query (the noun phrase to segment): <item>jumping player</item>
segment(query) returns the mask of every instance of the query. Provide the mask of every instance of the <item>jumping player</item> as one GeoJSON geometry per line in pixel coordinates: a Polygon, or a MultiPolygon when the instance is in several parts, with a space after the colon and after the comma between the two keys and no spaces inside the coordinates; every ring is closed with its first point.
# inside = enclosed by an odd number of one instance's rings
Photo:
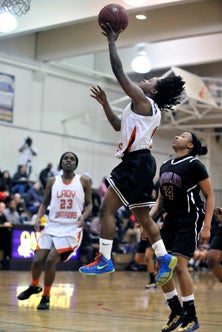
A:
{"type": "Polygon", "coordinates": [[[115,33],[109,24],[102,25],[102,32],[106,37],[108,41],[111,66],[114,73],[122,89],[132,99],[124,111],[121,119],[113,112],[107,99],[105,91],[99,86],[91,88],[91,96],[97,100],[102,106],[109,122],[116,131],[121,131],[120,139],[116,156],[123,160],[111,173],[111,177],[107,178],[106,182],[109,186],[102,203],[100,212],[101,224],[101,228],[99,253],[93,263],[80,268],[80,272],[89,275],[106,273],[110,273],[115,270],[111,257],[111,253],[113,238],[115,231],[115,212],[123,205],[128,206],[136,218],[153,247],[156,256],[160,263],[160,269],[155,282],[159,285],[166,283],[172,276],[173,270],[177,262],[176,257],[168,254],[161,238],[158,226],[150,217],[148,208],[151,197],[153,185],[153,180],[156,170],[156,163],[150,151],[152,147],[152,138],[160,124],[161,116],[161,111],[170,109],[179,102],[183,90],[184,82],[179,76],[162,79],[156,77],[148,80],[143,80],[139,85],[135,85],[129,78],[123,69],[122,64],[118,55],[115,41],[120,33],[115,33]]]}
{"type": "Polygon", "coordinates": [[[36,294],[42,291],[39,281],[43,264],[45,264],[45,271],[43,295],[37,309],[42,310],[50,308],[50,292],[56,273],[56,264],[61,261],[65,262],[70,258],[74,251],[78,249],[81,243],[82,237],[82,227],[84,221],[91,211],[92,207],[91,196],[91,186],[88,179],[74,172],[78,164],[78,158],[73,152],[66,152],[61,157],[59,164],[60,169],[64,172],[60,175],[49,178],[46,186],[45,193],[42,204],[39,208],[35,225],[35,229],[39,232],[41,219],[49,206],[49,221],[40,235],[38,239],[38,243],[31,269],[32,275],[32,282],[28,289],[18,295],[18,300],[24,300],[29,298],[32,294],[36,294]]]}
{"type": "Polygon", "coordinates": [[[175,152],[175,158],[167,161],[160,167],[159,182],[159,194],[156,203],[152,208],[150,213],[153,218],[161,207],[167,213],[161,228],[161,235],[167,250],[178,258],[178,263],[175,269],[179,285],[182,302],[181,305],[173,279],[169,280],[162,288],[166,300],[171,311],[168,322],[162,327],[162,332],[168,332],[174,330],[180,325],[179,332],[191,332],[199,328],[199,323],[196,314],[192,282],[188,269],[188,262],[193,255],[198,243],[199,237],[201,242],[208,242],[210,238],[211,221],[214,209],[214,195],[208,173],[202,162],[194,157],[197,155],[202,155],[207,153],[207,147],[202,147],[198,138],[192,132],[185,132],[173,138],[172,145],[175,152]],[[205,199],[205,205],[200,196],[201,191],[205,199]]]}

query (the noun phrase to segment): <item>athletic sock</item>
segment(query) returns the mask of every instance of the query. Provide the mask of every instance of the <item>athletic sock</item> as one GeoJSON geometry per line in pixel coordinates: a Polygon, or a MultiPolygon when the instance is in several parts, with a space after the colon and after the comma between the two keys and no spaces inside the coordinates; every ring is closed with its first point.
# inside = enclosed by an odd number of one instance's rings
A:
{"type": "Polygon", "coordinates": [[[176,295],[172,298],[167,300],[167,303],[171,310],[174,314],[181,314],[183,312],[183,308],[181,304],[177,295],[176,295]]]}
{"type": "Polygon", "coordinates": [[[160,240],[159,240],[152,244],[152,248],[154,249],[155,253],[155,254],[157,257],[164,256],[166,253],[167,255],[167,252],[164,244],[162,239],[160,240]]]}
{"type": "Polygon", "coordinates": [[[111,259],[111,255],[113,240],[109,240],[101,238],[99,240],[99,252],[102,253],[102,254],[105,258],[109,260],[111,259]]]}
{"type": "Polygon", "coordinates": [[[34,286],[36,287],[40,285],[39,279],[35,280],[36,279],[32,279],[32,284],[31,282],[32,286],[34,286]]]}
{"type": "Polygon", "coordinates": [[[192,298],[190,300],[186,301],[185,301],[183,297],[182,299],[183,303],[184,311],[187,315],[193,318],[197,317],[196,316],[196,313],[194,301],[193,295],[192,295],[188,298],[192,298]]]}
{"type": "Polygon", "coordinates": [[[153,272],[149,274],[150,280],[150,284],[156,283],[155,282],[155,276],[154,272],[153,272]]]}
{"type": "Polygon", "coordinates": [[[44,286],[43,295],[44,296],[50,296],[51,287],[53,286],[44,286]]]}

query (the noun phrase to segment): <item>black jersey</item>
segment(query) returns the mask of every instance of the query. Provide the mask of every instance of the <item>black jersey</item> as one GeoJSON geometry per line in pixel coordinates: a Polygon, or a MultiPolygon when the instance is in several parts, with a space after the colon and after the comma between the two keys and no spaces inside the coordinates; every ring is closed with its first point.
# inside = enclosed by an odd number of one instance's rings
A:
{"type": "Polygon", "coordinates": [[[174,215],[189,214],[203,207],[203,202],[200,196],[200,188],[198,184],[200,181],[205,179],[209,177],[208,173],[204,165],[198,159],[187,155],[176,159],[172,159],[167,161],[161,166],[160,171],[160,175],[159,180],[160,190],[163,197],[163,206],[167,213],[174,215]]]}

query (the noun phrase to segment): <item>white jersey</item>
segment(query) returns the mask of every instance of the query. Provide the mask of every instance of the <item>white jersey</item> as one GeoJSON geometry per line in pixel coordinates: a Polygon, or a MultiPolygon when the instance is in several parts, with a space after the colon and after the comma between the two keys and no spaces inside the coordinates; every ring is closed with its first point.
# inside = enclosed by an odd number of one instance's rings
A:
{"type": "Polygon", "coordinates": [[[161,114],[160,110],[155,102],[151,99],[147,97],[150,102],[152,106],[152,115],[148,116],[140,115],[133,112],[131,108],[131,103],[127,105],[123,113],[121,124],[121,129],[120,138],[117,151],[115,155],[117,158],[121,158],[127,153],[143,149],[152,149],[152,138],[160,124],[161,118],[161,114]]]}
{"type": "Polygon", "coordinates": [[[65,236],[71,235],[78,226],[78,218],[82,215],[83,207],[84,209],[85,197],[83,187],[80,180],[81,175],[75,174],[74,178],[68,183],[63,182],[61,175],[55,176],[55,181],[52,187],[51,199],[50,203],[49,212],[49,221],[45,227],[44,233],[60,237],[65,236]]]}

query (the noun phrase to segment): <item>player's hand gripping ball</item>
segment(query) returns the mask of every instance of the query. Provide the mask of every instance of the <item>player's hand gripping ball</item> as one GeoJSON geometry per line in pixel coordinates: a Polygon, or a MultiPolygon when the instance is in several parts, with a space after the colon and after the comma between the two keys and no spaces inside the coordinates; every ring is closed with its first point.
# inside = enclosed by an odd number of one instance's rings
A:
{"type": "Polygon", "coordinates": [[[109,23],[115,33],[125,30],[127,26],[129,21],[127,12],[125,8],[118,4],[109,4],[102,8],[99,13],[98,18],[98,22],[100,26],[103,24],[109,23]]]}

